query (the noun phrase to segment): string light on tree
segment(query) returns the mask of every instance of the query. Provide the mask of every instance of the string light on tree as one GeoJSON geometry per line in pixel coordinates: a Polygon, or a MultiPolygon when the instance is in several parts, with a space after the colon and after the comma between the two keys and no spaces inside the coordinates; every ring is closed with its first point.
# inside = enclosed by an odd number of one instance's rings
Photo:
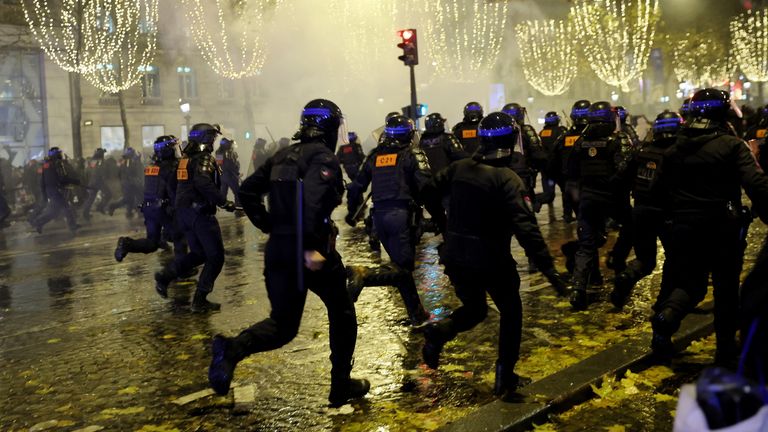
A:
{"type": "Polygon", "coordinates": [[[567,22],[553,20],[543,21],[526,21],[517,25],[515,29],[521,56],[524,75],[526,79],[535,89],[548,96],[560,95],[567,91],[577,73],[577,64],[575,52],[572,42],[572,28],[567,22]]]}
{"type": "Polygon", "coordinates": [[[120,50],[125,37],[131,30],[131,23],[126,14],[109,15],[108,11],[115,8],[114,3],[130,5],[130,1],[102,0],[60,0],[56,1],[42,0],[22,0],[21,4],[25,18],[31,32],[38,41],[48,57],[66,71],[83,73],[94,70],[97,65],[120,50]]]}
{"type": "Polygon", "coordinates": [[[729,82],[731,77],[736,71],[736,65],[728,47],[717,41],[717,35],[711,30],[698,34],[685,33],[684,37],[670,38],[674,56],[673,63],[674,72],[679,81],[688,83],[697,88],[719,86],[726,82],[729,82]]]}
{"type": "Polygon", "coordinates": [[[85,78],[96,87],[107,93],[113,94],[127,89],[140,82],[145,73],[150,72],[150,64],[153,60],[156,52],[156,46],[158,11],[158,0],[115,0],[109,3],[108,8],[101,11],[102,15],[106,17],[117,17],[124,22],[127,30],[119,49],[115,52],[100,59],[94,68],[84,73],[85,78]]]}
{"type": "Polygon", "coordinates": [[[752,81],[761,82],[768,81],[768,11],[765,9],[753,10],[739,15],[731,21],[730,27],[735,57],[739,67],[746,77],[752,81]]]}
{"type": "Polygon", "coordinates": [[[610,85],[619,87],[624,91],[629,91],[629,82],[639,78],[646,67],[659,16],[658,0],[581,0],[571,9],[571,16],[574,22],[577,37],[592,68],[599,78],[610,85]]]}
{"type": "Polygon", "coordinates": [[[217,74],[230,79],[238,79],[259,74],[265,62],[266,50],[264,39],[261,33],[267,24],[266,15],[275,10],[282,0],[184,0],[184,4],[190,24],[189,28],[194,40],[204,59],[217,74]]]}
{"type": "Polygon", "coordinates": [[[427,23],[427,38],[429,42],[429,50],[436,75],[455,81],[476,81],[479,75],[487,74],[496,63],[500,52],[507,16],[507,2],[491,2],[472,0],[432,0],[425,3],[426,15],[429,19],[427,23]]]}

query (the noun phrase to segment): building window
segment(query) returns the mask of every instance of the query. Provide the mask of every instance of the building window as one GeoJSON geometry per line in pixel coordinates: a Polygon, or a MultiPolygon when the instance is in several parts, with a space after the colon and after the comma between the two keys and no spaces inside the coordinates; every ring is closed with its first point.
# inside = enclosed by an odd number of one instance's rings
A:
{"type": "Polygon", "coordinates": [[[122,152],[123,150],[125,141],[124,136],[124,131],[122,126],[101,126],[101,143],[100,147],[105,149],[108,153],[114,151],[122,152]]]}
{"type": "Polygon", "coordinates": [[[184,99],[197,98],[196,76],[194,70],[188,66],[178,66],[177,70],[179,85],[179,90],[180,98],[184,99]]]}
{"type": "Polygon", "coordinates": [[[153,146],[156,139],[161,136],[165,135],[164,126],[162,125],[142,125],[142,139],[143,147],[148,149],[151,154],[154,151],[153,146]]]}
{"type": "Polygon", "coordinates": [[[142,85],[142,97],[145,99],[153,99],[161,97],[160,82],[159,67],[152,65],[147,65],[145,66],[140,66],[139,70],[144,73],[141,79],[142,85]]]}

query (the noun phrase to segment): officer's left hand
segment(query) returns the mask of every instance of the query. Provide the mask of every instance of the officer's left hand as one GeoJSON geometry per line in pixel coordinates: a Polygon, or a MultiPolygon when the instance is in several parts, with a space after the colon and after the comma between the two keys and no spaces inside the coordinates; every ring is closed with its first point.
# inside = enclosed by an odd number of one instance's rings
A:
{"type": "Polygon", "coordinates": [[[304,254],[305,263],[305,267],[311,271],[315,271],[320,270],[323,266],[326,260],[326,258],[316,250],[309,251],[305,251],[304,254]]]}
{"type": "Polygon", "coordinates": [[[236,210],[236,206],[235,203],[231,201],[227,201],[221,208],[228,212],[233,212],[236,210]]]}

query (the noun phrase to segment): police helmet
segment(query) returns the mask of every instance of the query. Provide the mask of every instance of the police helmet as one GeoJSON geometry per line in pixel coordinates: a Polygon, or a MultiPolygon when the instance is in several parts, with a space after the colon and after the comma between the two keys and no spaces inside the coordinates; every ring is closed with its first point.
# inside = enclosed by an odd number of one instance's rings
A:
{"type": "Polygon", "coordinates": [[[574,125],[578,125],[585,126],[588,122],[588,115],[589,109],[591,105],[590,101],[586,100],[579,100],[574,103],[571,109],[570,117],[574,125]]]}
{"type": "Polygon", "coordinates": [[[136,152],[132,147],[128,147],[124,149],[122,157],[125,159],[132,159],[136,157],[136,152]]]}
{"type": "Polygon", "coordinates": [[[505,105],[502,109],[502,111],[510,116],[519,124],[524,124],[525,116],[526,112],[526,108],[517,103],[510,103],[505,105]]]}
{"type": "Polygon", "coordinates": [[[684,119],[689,115],[690,111],[690,104],[691,98],[689,97],[684,100],[679,111],[679,112],[684,119]]]}
{"type": "Polygon", "coordinates": [[[399,112],[395,111],[388,113],[385,117],[385,123],[391,118],[395,116],[401,115],[399,112]]]}
{"type": "Polygon", "coordinates": [[[97,148],[94,152],[92,159],[99,160],[103,160],[106,152],[106,150],[102,148],[97,148]]]}
{"type": "Polygon", "coordinates": [[[53,160],[59,160],[63,159],[63,151],[58,147],[53,147],[49,149],[48,154],[48,158],[52,159],[53,160]]]}
{"type": "Polygon", "coordinates": [[[681,128],[684,121],[681,115],[675,112],[666,110],[658,115],[655,120],[653,126],[653,135],[655,139],[666,139],[675,137],[681,128]]]}
{"type": "Polygon", "coordinates": [[[410,144],[410,143],[415,131],[415,126],[414,121],[402,115],[398,115],[390,118],[387,122],[384,129],[384,134],[389,140],[389,142],[395,141],[401,144],[410,144]]]}
{"type": "Polygon", "coordinates": [[[192,126],[188,137],[189,143],[184,151],[188,153],[200,152],[204,151],[209,153],[213,151],[213,144],[216,138],[220,134],[220,130],[214,125],[204,123],[200,123],[192,126]]]}
{"type": "Polygon", "coordinates": [[[609,102],[605,101],[600,101],[592,104],[590,106],[587,113],[587,119],[589,124],[600,124],[615,123],[617,116],[616,112],[609,102]]]}
{"type": "Polygon", "coordinates": [[[552,111],[546,113],[544,120],[545,125],[548,126],[559,126],[560,124],[560,120],[561,120],[559,116],[556,112],[552,111]]]}
{"type": "Polygon", "coordinates": [[[230,139],[225,137],[222,137],[219,144],[220,148],[227,150],[231,149],[235,144],[235,140],[230,139]]]}
{"type": "Polygon", "coordinates": [[[426,116],[425,121],[425,131],[428,133],[441,133],[445,132],[445,125],[446,119],[442,117],[440,113],[433,113],[426,116]]]}
{"type": "Polygon", "coordinates": [[[628,113],[625,107],[621,106],[616,106],[615,109],[621,123],[625,123],[628,115],[628,113]]]}
{"type": "Polygon", "coordinates": [[[464,121],[471,122],[479,122],[483,117],[483,109],[481,105],[477,102],[470,102],[463,108],[464,121]]]}
{"type": "MultiPolygon", "coordinates": [[[[298,139],[310,139],[315,138],[324,142],[328,148],[334,151],[339,137],[339,129],[342,124],[343,119],[343,115],[339,107],[331,101],[324,99],[316,99],[307,103],[303,109],[300,118],[301,129],[297,135],[298,139]]],[[[343,137],[346,138],[346,133],[344,133],[343,137]]]]}
{"type": "Polygon", "coordinates": [[[494,112],[483,118],[478,127],[478,135],[480,139],[480,147],[478,151],[482,156],[482,158],[487,160],[504,158],[510,156],[513,148],[518,139],[519,133],[519,128],[513,118],[504,112],[494,112]]]}
{"type": "Polygon", "coordinates": [[[158,160],[166,160],[175,159],[177,155],[176,150],[178,144],[178,140],[175,136],[171,135],[165,135],[163,136],[159,136],[155,141],[153,146],[154,150],[155,158],[158,160]]]}
{"type": "Polygon", "coordinates": [[[358,136],[355,131],[354,133],[353,131],[348,133],[348,141],[351,143],[357,142],[358,138],[358,136]]]}
{"type": "Polygon", "coordinates": [[[727,119],[731,105],[730,94],[725,91],[712,88],[707,88],[696,92],[691,99],[689,107],[689,113],[687,119],[686,127],[697,129],[710,129],[717,128],[726,124],[727,119]]]}

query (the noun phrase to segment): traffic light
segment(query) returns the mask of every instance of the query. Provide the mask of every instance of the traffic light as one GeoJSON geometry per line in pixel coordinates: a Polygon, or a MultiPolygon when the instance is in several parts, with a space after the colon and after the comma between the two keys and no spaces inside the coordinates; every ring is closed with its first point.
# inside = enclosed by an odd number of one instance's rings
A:
{"type": "Polygon", "coordinates": [[[399,56],[398,59],[408,66],[413,66],[418,64],[417,33],[415,29],[405,29],[397,32],[398,36],[403,40],[396,47],[403,49],[403,55],[399,56]]]}

